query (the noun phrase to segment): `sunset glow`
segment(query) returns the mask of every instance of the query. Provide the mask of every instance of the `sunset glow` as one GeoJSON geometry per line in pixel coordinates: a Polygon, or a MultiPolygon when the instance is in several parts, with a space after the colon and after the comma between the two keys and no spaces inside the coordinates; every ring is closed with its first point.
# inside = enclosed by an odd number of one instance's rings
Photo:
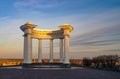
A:
{"type": "MultiPolygon", "coordinates": [[[[77,58],[90,57],[90,58],[96,56],[100,55],[104,55],[115,54],[120,55],[120,1],[118,0],[103,0],[105,1],[97,0],[49,0],[1,0],[0,5],[0,54],[0,58],[23,58],[23,33],[20,29],[20,26],[26,23],[27,22],[32,22],[32,23],[37,25],[37,28],[48,29],[55,28],[60,26],[64,24],[73,26],[74,29],[71,34],[70,45],[70,58],[77,59],[77,58]]],[[[44,40],[43,44],[44,58],[48,57],[49,55],[49,41],[45,40],[44,40]]],[[[37,51],[38,45],[37,46],[38,41],[37,40],[33,40],[33,58],[37,57],[37,55],[38,49],[37,51]]],[[[59,43],[55,39],[54,46],[54,50],[55,56],[53,57],[57,58],[59,53],[59,43]]]]}

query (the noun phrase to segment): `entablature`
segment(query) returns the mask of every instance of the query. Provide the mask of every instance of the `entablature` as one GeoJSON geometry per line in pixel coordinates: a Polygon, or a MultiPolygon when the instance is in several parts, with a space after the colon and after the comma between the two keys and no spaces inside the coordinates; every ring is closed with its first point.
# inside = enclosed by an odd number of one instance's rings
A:
{"type": "Polygon", "coordinates": [[[51,38],[55,39],[64,38],[64,30],[61,29],[57,30],[43,30],[37,29],[33,29],[32,32],[32,37],[34,38],[47,39],[51,39],[51,38]]]}
{"type": "Polygon", "coordinates": [[[27,23],[23,25],[20,27],[23,32],[24,32],[24,36],[31,35],[32,38],[43,39],[62,39],[66,36],[70,37],[70,33],[73,29],[73,27],[72,26],[68,24],[64,24],[64,25],[57,27],[59,28],[53,29],[37,29],[36,27],[37,25],[30,23],[32,22],[27,22],[27,23]]]}

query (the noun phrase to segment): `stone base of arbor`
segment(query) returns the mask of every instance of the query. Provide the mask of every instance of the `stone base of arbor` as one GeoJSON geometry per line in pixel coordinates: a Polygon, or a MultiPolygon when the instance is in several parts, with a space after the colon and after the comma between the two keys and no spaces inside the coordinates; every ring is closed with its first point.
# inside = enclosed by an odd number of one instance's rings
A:
{"type": "Polygon", "coordinates": [[[33,63],[29,64],[27,63],[23,63],[22,66],[22,68],[70,68],[72,66],[69,64],[57,63],[33,63]]]}

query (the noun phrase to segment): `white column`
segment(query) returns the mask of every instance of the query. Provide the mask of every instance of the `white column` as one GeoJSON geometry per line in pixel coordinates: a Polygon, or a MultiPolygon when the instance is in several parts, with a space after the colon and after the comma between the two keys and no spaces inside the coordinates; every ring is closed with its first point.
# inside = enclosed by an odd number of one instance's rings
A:
{"type": "Polygon", "coordinates": [[[69,36],[67,35],[65,35],[64,42],[64,62],[65,64],[69,64],[70,63],[69,60],[69,36]]]}
{"type": "Polygon", "coordinates": [[[63,63],[64,59],[63,61],[63,39],[60,39],[60,45],[59,43],[60,47],[60,63],[63,63]]]}
{"type": "Polygon", "coordinates": [[[38,62],[41,63],[42,63],[42,39],[38,39],[38,62]]]}
{"type": "Polygon", "coordinates": [[[53,61],[53,39],[50,39],[50,63],[54,62],[53,61]]]}
{"type": "Polygon", "coordinates": [[[23,63],[29,64],[32,63],[32,39],[30,34],[26,34],[25,36],[24,34],[24,59],[23,63]]]}

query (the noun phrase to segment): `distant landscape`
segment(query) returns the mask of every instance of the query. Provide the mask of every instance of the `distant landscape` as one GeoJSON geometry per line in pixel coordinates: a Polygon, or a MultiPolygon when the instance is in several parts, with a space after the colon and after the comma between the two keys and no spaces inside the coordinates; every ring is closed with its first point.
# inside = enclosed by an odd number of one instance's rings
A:
{"type": "MultiPolygon", "coordinates": [[[[0,59],[0,66],[4,66],[2,67],[9,66],[18,66],[22,65],[23,59],[0,59]]],[[[82,65],[83,63],[81,59],[70,59],[70,63],[73,64],[82,65]]],[[[49,63],[49,59],[43,59],[42,62],[45,63],[49,63]]],[[[59,63],[60,60],[58,59],[54,59],[54,63],[59,63]]],[[[33,63],[37,63],[38,61],[38,59],[33,59],[33,61],[32,59],[33,63]]]]}
{"type": "MultiPolygon", "coordinates": [[[[104,69],[116,71],[120,71],[120,57],[117,55],[100,55],[102,56],[93,57],[92,59],[85,57],[82,59],[70,59],[70,64],[74,66],[87,67],[100,69],[104,69]]],[[[23,59],[0,59],[0,67],[16,66],[21,66],[23,62],[23,59]]],[[[42,59],[42,63],[49,63],[49,59],[42,59]]],[[[34,63],[38,63],[38,59],[32,59],[33,64],[34,63]]],[[[59,63],[60,60],[58,59],[54,59],[53,62],[55,63],[59,63]]]]}

